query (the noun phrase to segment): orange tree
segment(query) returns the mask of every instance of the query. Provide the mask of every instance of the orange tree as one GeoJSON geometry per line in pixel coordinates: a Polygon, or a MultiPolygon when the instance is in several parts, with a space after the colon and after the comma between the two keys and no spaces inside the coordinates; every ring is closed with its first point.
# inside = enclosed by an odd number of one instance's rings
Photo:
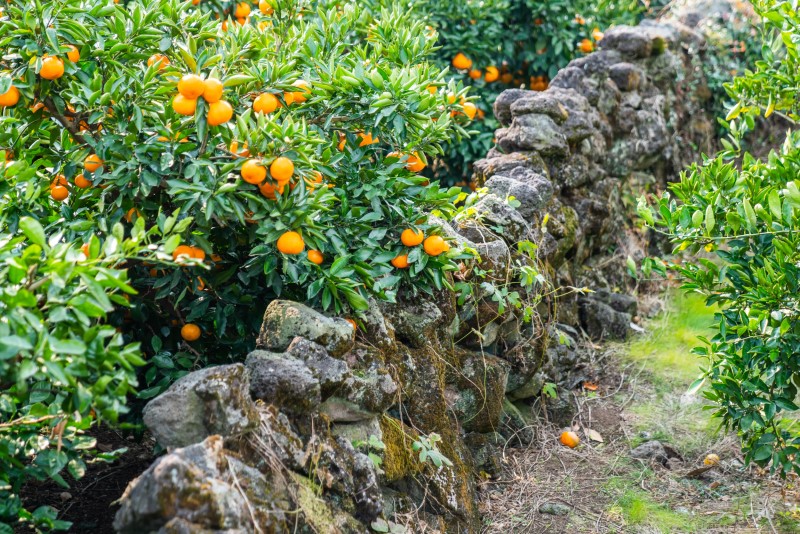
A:
{"type": "Polygon", "coordinates": [[[18,469],[0,479],[0,502],[0,518],[9,521],[18,515],[47,527],[55,526],[51,512],[27,513],[14,496],[27,475],[64,481],[60,473],[92,443],[70,448],[61,445],[100,418],[114,421],[138,381],[139,399],[151,398],[194,367],[241,357],[251,346],[267,301],[278,296],[305,301],[334,313],[357,316],[371,297],[393,301],[399,290],[428,292],[442,286],[460,253],[450,249],[427,219],[430,213],[451,214],[460,191],[443,189],[418,174],[469,119],[471,105],[461,84],[445,81],[445,70],[427,60],[436,46],[429,32],[405,10],[368,2],[305,2],[278,0],[256,4],[159,0],[121,3],[66,0],[57,3],[12,1],[0,14],[0,39],[4,52],[0,65],[0,150],[10,162],[0,192],[0,252],[12,257],[24,248],[27,262],[0,271],[0,303],[16,324],[32,323],[13,296],[24,287],[28,304],[55,296],[62,305],[74,299],[98,299],[99,305],[71,306],[74,323],[39,307],[37,319],[57,342],[46,350],[33,330],[0,331],[0,381],[6,394],[0,403],[0,460],[13,462],[18,469]],[[125,356],[89,365],[72,339],[91,346],[87,330],[95,328],[125,356]],[[34,265],[53,263],[64,272],[39,283],[34,265]],[[54,453],[46,468],[32,473],[30,466],[54,453]],[[22,434],[42,447],[24,447],[22,434]],[[48,361],[67,370],[65,376],[54,371],[48,361]],[[414,239],[400,239],[409,228],[414,239]],[[147,362],[137,376],[134,367],[147,362]]]}
{"type": "Polygon", "coordinates": [[[465,1],[443,0],[417,0],[415,4],[420,14],[426,18],[431,31],[437,31],[440,48],[437,54],[438,64],[451,67],[450,78],[473,88],[477,108],[473,134],[447,146],[446,154],[430,172],[443,181],[455,182],[468,181],[472,172],[470,163],[484,156],[493,144],[493,133],[499,126],[491,112],[493,102],[499,93],[508,88],[546,89],[551,78],[572,59],[594,50],[605,28],[615,24],[636,24],[648,5],[640,0],[469,0],[465,1]]]}

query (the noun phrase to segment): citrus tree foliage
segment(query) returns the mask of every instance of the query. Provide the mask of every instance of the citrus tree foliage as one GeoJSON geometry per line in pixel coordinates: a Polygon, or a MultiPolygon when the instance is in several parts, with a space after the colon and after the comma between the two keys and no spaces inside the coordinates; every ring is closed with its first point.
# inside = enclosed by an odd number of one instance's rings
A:
{"type": "Polygon", "coordinates": [[[718,405],[716,413],[728,428],[736,430],[742,438],[746,459],[783,474],[793,471],[799,473],[800,432],[796,426],[798,386],[800,382],[800,331],[798,295],[800,288],[800,135],[791,132],[782,148],[761,161],[739,149],[743,132],[754,127],[754,115],[780,110],[790,117],[797,117],[797,101],[788,95],[795,94],[799,16],[796,3],[763,0],[756,5],[768,25],[778,29],[781,47],[765,47],[765,60],[757,65],[757,70],[729,84],[730,95],[740,99],[729,115],[731,134],[726,150],[701,165],[692,166],[660,201],[655,215],[641,202],[639,211],[650,224],[663,225],[678,248],[692,253],[713,252],[717,258],[689,261],[679,268],[686,281],[684,288],[706,294],[709,305],[719,305],[718,333],[695,351],[709,359],[705,374],[711,385],[704,394],[718,405]]]}
{"type": "MultiPolygon", "coordinates": [[[[4,320],[0,325],[0,376],[4,392],[0,406],[0,462],[14,467],[0,474],[0,511],[5,521],[17,514],[28,517],[15,495],[24,476],[62,478],[65,467],[76,477],[84,469],[77,451],[90,448],[92,441],[80,435],[97,418],[113,421],[125,411],[125,398],[137,384],[135,367],[140,364],[137,397],[148,399],[193,368],[242,356],[252,347],[265,305],[276,296],[304,301],[334,313],[357,317],[370,297],[392,301],[402,287],[411,294],[442,288],[461,253],[448,247],[428,220],[430,213],[451,214],[461,190],[442,189],[418,173],[468,122],[466,89],[454,82],[446,83],[444,69],[429,62],[435,37],[406,10],[368,2],[274,0],[258,4],[156,0],[143,2],[68,0],[49,2],[10,1],[0,13],[0,151],[9,161],[2,184],[0,299],[4,320]],[[425,238],[407,247],[399,236],[405,230],[425,238]]],[[[41,511],[42,526],[53,519],[41,511]]]]}
{"type": "Polygon", "coordinates": [[[431,31],[437,31],[440,49],[437,53],[438,64],[451,67],[451,78],[473,88],[470,94],[476,95],[476,121],[471,125],[475,135],[447,145],[447,155],[432,172],[443,181],[468,181],[472,173],[470,163],[484,156],[493,145],[494,132],[499,126],[491,111],[495,99],[504,89],[517,88],[544,90],[557,72],[573,59],[594,50],[605,29],[612,25],[637,23],[646,8],[640,0],[468,0],[464,1],[442,0],[416,0],[415,4],[421,15],[427,18],[431,31]]]}

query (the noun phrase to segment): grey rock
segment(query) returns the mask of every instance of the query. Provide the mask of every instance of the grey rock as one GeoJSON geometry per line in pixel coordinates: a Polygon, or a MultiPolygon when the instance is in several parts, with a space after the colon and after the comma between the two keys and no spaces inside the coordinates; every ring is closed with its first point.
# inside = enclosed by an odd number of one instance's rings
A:
{"type": "Polygon", "coordinates": [[[333,423],[350,423],[362,421],[374,418],[376,414],[365,409],[355,403],[337,396],[333,396],[325,400],[319,407],[319,412],[325,414],[333,423]]]}
{"type": "Polygon", "coordinates": [[[571,512],[572,508],[564,504],[553,502],[547,502],[540,505],[539,510],[538,508],[539,513],[544,514],[560,516],[566,516],[571,512]]]}
{"type": "Polygon", "coordinates": [[[649,57],[653,52],[653,39],[647,31],[640,28],[634,28],[622,25],[610,29],[605,32],[601,45],[604,50],[615,50],[626,56],[633,58],[642,58],[649,57]]]}
{"type": "Polygon", "coordinates": [[[518,100],[530,94],[531,91],[516,89],[507,89],[500,94],[495,101],[493,108],[494,114],[501,125],[508,126],[511,122],[512,116],[511,105],[518,100]]]}
{"type": "Polygon", "coordinates": [[[517,407],[509,400],[505,399],[503,405],[503,410],[501,420],[501,427],[500,434],[512,444],[526,445],[530,443],[534,440],[534,434],[532,425],[528,422],[517,407]]]}
{"type": "Polygon", "coordinates": [[[363,420],[350,423],[335,424],[331,427],[333,435],[345,439],[351,443],[367,442],[371,436],[375,436],[377,439],[382,441],[383,437],[383,433],[381,427],[379,418],[376,415],[363,420]]]}
{"type": "Polygon", "coordinates": [[[617,311],[626,313],[633,317],[638,314],[638,302],[636,298],[630,295],[612,292],[605,289],[598,289],[592,295],[593,297],[600,300],[617,311]]]}
{"type": "Polygon", "coordinates": [[[476,161],[473,165],[475,176],[480,180],[484,180],[489,178],[495,174],[504,174],[512,177],[516,177],[509,173],[517,169],[528,169],[534,172],[545,176],[547,172],[547,168],[541,157],[537,152],[527,152],[516,152],[508,154],[494,154],[490,153],[487,158],[476,161]]]}
{"type": "Polygon", "coordinates": [[[351,374],[346,362],[329,356],[325,348],[318,344],[297,336],[287,348],[287,353],[303,361],[313,375],[319,382],[323,399],[328,397],[340,387],[351,374]]]}
{"type": "Polygon", "coordinates": [[[628,338],[630,327],[631,316],[626,313],[616,311],[610,306],[597,299],[591,298],[583,298],[579,300],[579,310],[582,327],[591,338],[596,340],[603,339],[623,340],[628,338]]]}
{"type": "Polygon", "coordinates": [[[643,443],[630,451],[630,456],[637,459],[644,460],[654,460],[662,464],[666,464],[668,457],[667,452],[661,442],[656,440],[652,440],[643,443]]]}
{"type": "Polygon", "coordinates": [[[609,76],[619,89],[626,92],[635,91],[639,88],[643,80],[644,76],[642,69],[635,65],[627,62],[614,64],[609,70],[609,76]]]}
{"type": "Polygon", "coordinates": [[[257,350],[248,354],[245,363],[251,375],[250,390],[252,396],[265,402],[276,406],[288,413],[297,415],[309,413],[321,403],[321,392],[320,383],[303,361],[285,353],[275,353],[261,350],[257,350]]]}
{"type": "Polygon", "coordinates": [[[487,194],[480,199],[474,206],[476,216],[490,226],[495,228],[499,235],[508,243],[515,243],[529,238],[531,234],[530,228],[525,220],[520,213],[497,196],[492,194],[487,194]]]}
{"type": "Polygon", "coordinates": [[[552,197],[554,192],[552,183],[544,177],[531,172],[523,182],[506,176],[496,175],[489,179],[485,185],[493,193],[502,197],[513,196],[520,204],[517,209],[523,217],[529,218],[542,209],[552,197]]]}
{"type": "Polygon", "coordinates": [[[232,436],[244,433],[254,428],[259,420],[255,405],[249,395],[249,377],[242,363],[208,368],[185,375],[173,384],[163,393],[148,403],[144,408],[143,417],[145,424],[160,444],[165,447],[182,447],[203,441],[209,435],[217,434],[232,436]]]}
{"type": "Polygon", "coordinates": [[[512,391],[507,392],[508,398],[512,401],[517,401],[537,397],[541,392],[546,381],[546,376],[542,373],[536,373],[520,386],[512,391]]]}
{"type": "MultiPolygon", "coordinates": [[[[370,297],[369,302],[369,308],[365,311],[361,317],[367,339],[378,348],[385,350],[389,350],[394,346],[395,340],[395,333],[391,324],[385,319],[377,302],[374,298],[370,297]]],[[[458,246],[462,246],[459,242],[458,246]]]]}
{"type": "Polygon", "coordinates": [[[299,336],[319,344],[326,348],[330,355],[336,357],[346,352],[352,347],[354,335],[353,327],[345,319],[328,317],[303,304],[285,300],[274,300],[268,305],[257,343],[257,347],[279,352],[286,350],[294,338],[299,336]]]}
{"type": "Polygon", "coordinates": [[[514,101],[510,107],[511,112],[513,117],[529,114],[543,114],[548,116],[558,123],[562,123],[568,118],[569,114],[566,108],[559,100],[556,96],[549,91],[542,92],[532,92],[525,96],[514,101]]]}
{"type": "Polygon", "coordinates": [[[533,114],[520,116],[513,119],[511,127],[504,132],[496,134],[497,143],[504,151],[536,151],[543,155],[560,156],[565,156],[570,152],[566,136],[555,121],[547,115],[533,114]]]}
{"type": "Polygon", "coordinates": [[[461,366],[456,384],[447,391],[448,403],[465,431],[469,432],[473,431],[482,433],[498,431],[502,414],[504,397],[508,374],[508,364],[501,359],[477,353],[472,353],[465,357],[461,366]]]}

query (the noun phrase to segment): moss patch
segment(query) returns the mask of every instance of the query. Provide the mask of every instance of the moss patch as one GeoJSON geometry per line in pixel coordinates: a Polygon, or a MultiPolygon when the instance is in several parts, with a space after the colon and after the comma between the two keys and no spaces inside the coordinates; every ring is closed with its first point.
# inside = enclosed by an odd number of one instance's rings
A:
{"type": "Polygon", "coordinates": [[[385,415],[379,420],[385,446],[382,468],[385,472],[384,476],[389,483],[420,472],[423,466],[413,452],[412,445],[417,436],[416,432],[398,420],[385,415]]]}

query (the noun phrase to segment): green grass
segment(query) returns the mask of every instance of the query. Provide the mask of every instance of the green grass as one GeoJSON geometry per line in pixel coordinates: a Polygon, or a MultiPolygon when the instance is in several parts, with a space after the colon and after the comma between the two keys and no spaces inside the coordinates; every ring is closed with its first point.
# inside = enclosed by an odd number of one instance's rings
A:
{"type": "Polygon", "coordinates": [[[700,295],[687,295],[678,291],[672,291],[667,299],[669,309],[658,316],[647,324],[649,333],[634,339],[628,346],[627,356],[630,361],[646,362],[647,368],[653,379],[671,387],[687,387],[698,377],[703,360],[690,352],[692,348],[699,345],[698,335],[710,336],[713,332],[715,309],[707,306],[700,295]]]}

